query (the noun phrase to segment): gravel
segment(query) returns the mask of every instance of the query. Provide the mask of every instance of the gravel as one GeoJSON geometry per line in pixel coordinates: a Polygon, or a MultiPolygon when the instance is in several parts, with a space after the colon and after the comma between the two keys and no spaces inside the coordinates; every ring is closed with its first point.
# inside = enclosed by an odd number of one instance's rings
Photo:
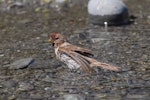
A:
{"type": "Polygon", "coordinates": [[[150,91],[150,67],[149,69],[150,61],[150,38],[150,28],[148,16],[150,11],[149,7],[150,1],[148,0],[142,0],[137,2],[137,0],[124,0],[128,7],[129,13],[135,17],[132,24],[125,26],[108,26],[107,32],[105,32],[105,28],[102,26],[93,25],[89,24],[88,19],[88,15],[86,6],[87,2],[83,2],[83,5],[81,5],[81,1],[79,6],[71,4],[68,8],[62,11],[59,11],[46,6],[41,6],[33,5],[35,6],[26,5],[21,8],[16,7],[8,11],[0,12],[0,36],[0,84],[0,99],[5,100],[13,99],[18,100],[32,100],[37,99],[44,100],[48,100],[52,99],[57,100],[64,100],[64,96],[71,95],[75,100],[79,96],[88,100],[97,100],[101,99],[106,100],[112,99],[116,100],[125,99],[149,99],[150,91]],[[53,31],[60,32],[66,36],[69,41],[73,44],[90,49],[93,51],[95,59],[99,61],[116,65],[122,68],[124,70],[120,72],[114,72],[106,70],[99,68],[95,68],[95,73],[89,74],[83,72],[79,73],[75,72],[72,72],[66,68],[64,64],[60,63],[55,56],[53,47],[48,43],[49,33],[53,31]],[[14,65],[11,67],[18,70],[10,69],[10,65],[14,65]],[[34,59],[34,62],[31,60],[34,59]]]}

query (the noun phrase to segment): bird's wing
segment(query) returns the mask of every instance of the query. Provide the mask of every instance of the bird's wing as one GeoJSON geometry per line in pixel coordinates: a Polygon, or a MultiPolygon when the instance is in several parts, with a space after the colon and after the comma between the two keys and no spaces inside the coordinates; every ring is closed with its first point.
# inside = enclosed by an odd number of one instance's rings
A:
{"type": "Polygon", "coordinates": [[[87,59],[83,58],[85,57],[80,54],[76,52],[69,50],[71,49],[65,48],[59,48],[59,52],[63,52],[69,56],[80,65],[83,70],[89,73],[91,73],[92,70],[90,66],[90,63],[87,59]]]}
{"type": "Polygon", "coordinates": [[[69,43],[65,42],[64,44],[60,46],[60,49],[64,49],[72,51],[82,55],[85,56],[89,57],[94,56],[92,52],[92,51],[89,50],[84,48],[73,45],[69,43]]]}
{"type": "Polygon", "coordinates": [[[71,55],[70,55],[76,62],[80,64],[81,68],[86,72],[91,73],[92,70],[90,64],[91,66],[90,62],[81,55],[75,52],[71,52],[71,55]]]}
{"type": "Polygon", "coordinates": [[[105,63],[100,62],[94,59],[89,57],[82,54],[83,53],[85,52],[88,53],[90,52],[86,52],[86,50],[89,51],[86,49],[82,48],[72,45],[68,43],[59,48],[59,50],[66,53],[67,54],[79,64],[80,64],[81,68],[85,71],[87,72],[91,72],[92,70],[91,71],[92,67],[94,67],[99,66],[103,68],[116,71],[120,70],[120,68],[116,66],[115,66],[105,63]],[[78,52],[75,52],[75,50],[80,51],[78,52]],[[82,53],[79,53],[80,52],[82,52],[82,53]]]}

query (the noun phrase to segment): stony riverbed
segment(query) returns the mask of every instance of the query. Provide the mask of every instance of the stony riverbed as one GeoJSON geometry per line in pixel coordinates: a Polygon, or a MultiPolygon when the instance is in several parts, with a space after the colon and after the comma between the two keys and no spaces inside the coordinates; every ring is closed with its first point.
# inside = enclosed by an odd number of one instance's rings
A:
{"type": "MultiPolygon", "coordinates": [[[[56,6],[38,5],[34,4],[34,6],[28,5],[20,5],[16,4],[7,6],[1,6],[0,17],[0,100],[62,100],[71,96],[80,100],[119,100],[124,99],[126,100],[131,99],[148,100],[150,96],[150,10],[149,8],[150,0],[124,0],[128,7],[132,22],[130,25],[122,26],[114,26],[108,27],[108,32],[106,32],[104,27],[91,25],[88,21],[87,7],[86,9],[87,2],[80,2],[81,4],[69,2],[63,6],[59,4],[60,8],[56,6]],[[83,72],[83,73],[70,72],[66,67],[55,58],[54,51],[52,45],[48,43],[48,37],[50,32],[54,31],[60,32],[66,36],[71,43],[87,48],[92,50],[97,60],[116,65],[122,68],[122,71],[116,72],[100,69],[95,69],[97,73],[88,74],[83,72]],[[34,63],[20,69],[11,69],[11,64],[16,61],[20,60],[30,58],[34,59],[34,63]]],[[[8,1],[4,4],[10,3],[8,1]]]]}

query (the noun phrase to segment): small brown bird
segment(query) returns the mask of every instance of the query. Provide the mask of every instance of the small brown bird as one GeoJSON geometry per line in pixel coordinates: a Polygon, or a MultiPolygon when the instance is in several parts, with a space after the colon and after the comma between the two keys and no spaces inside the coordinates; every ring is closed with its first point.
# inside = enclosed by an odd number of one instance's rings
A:
{"type": "Polygon", "coordinates": [[[92,68],[94,67],[98,67],[99,66],[105,69],[107,69],[115,71],[119,71],[120,68],[116,66],[115,66],[105,63],[100,62],[90,57],[93,56],[92,52],[90,50],[76,46],[71,44],[66,41],[65,37],[61,34],[56,32],[52,32],[50,35],[49,42],[51,42],[53,45],[55,49],[55,53],[57,58],[61,60],[60,61],[64,62],[68,67],[68,68],[72,70],[73,69],[78,70],[76,69],[81,69],[85,71],[86,72],[90,73],[92,72],[92,68]]]}

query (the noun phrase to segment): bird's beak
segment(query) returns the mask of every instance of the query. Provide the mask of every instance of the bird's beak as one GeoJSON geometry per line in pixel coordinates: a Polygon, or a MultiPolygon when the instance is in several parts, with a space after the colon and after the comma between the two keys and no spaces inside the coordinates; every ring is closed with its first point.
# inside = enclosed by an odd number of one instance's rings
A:
{"type": "Polygon", "coordinates": [[[54,40],[50,38],[48,41],[48,42],[52,43],[52,46],[54,46],[54,40]]]}
{"type": "Polygon", "coordinates": [[[50,38],[48,41],[52,43],[55,42],[50,38]]]}

